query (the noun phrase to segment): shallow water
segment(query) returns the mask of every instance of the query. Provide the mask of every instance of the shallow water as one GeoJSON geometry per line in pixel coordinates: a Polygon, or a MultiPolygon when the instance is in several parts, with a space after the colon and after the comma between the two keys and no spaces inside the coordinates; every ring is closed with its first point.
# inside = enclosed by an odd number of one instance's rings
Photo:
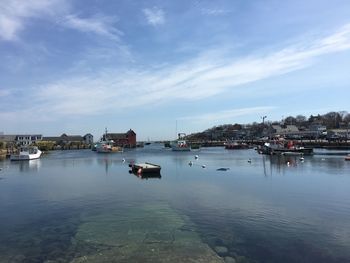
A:
{"type": "Polygon", "coordinates": [[[222,148],[203,148],[199,151],[178,153],[165,149],[160,145],[152,144],[143,148],[115,154],[99,154],[88,150],[72,151],[56,151],[43,155],[41,159],[28,162],[10,162],[6,160],[0,163],[0,262],[192,262],[263,262],[350,262],[350,162],[346,162],[341,155],[322,155],[306,156],[303,162],[297,157],[274,157],[259,155],[254,150],[226,150],[222,148]],[[161,178],[143,179],[129,173],[128,162],[140,162],[147,161],[162,165],[161,178]],[[230,168],[225,171],[218,171],[219,168],[230,168]],[[187,165],[192,160],[193,166],[187,165]]]}

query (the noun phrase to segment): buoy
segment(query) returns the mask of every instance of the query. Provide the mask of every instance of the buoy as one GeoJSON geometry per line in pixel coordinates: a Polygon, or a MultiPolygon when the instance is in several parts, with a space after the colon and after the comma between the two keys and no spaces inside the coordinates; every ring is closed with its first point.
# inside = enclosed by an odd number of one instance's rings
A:
{"type": "Polygon", "coordinates": [[[190,166],[194,165],[193,164],[191,160],[188,164],[190,166]]]}
{"type": "Polygon", "coordinates": [[[195,159],[198,159],[199,156],[197,155],[195,155],[195,159]]]}
{"type": "Polygon", "coordinates": [[[206,168],[206,165],[202,165],[202,168],[206,168]]]}
{"type": "Polygon", "coordinates": [[[304,157],[300,157],[300,161],[304,161],[304,157]]]}
{"type": "Polygon", "coordinates": [[[123,157],[122,162],[125,163],[125,159],[123,157]]]}
{"type": "Polygon", "coordinates": [[[251,159],[248,159],[248,163],[251,163],[251,159]]]}

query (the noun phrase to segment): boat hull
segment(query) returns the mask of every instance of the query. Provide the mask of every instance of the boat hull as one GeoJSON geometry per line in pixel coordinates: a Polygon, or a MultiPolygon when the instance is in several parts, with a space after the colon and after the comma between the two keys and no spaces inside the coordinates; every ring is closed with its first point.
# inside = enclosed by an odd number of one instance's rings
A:
{"type": "Polygon", "coordinates": [[[11,155],[10,158],[11,161],[26,161],[30,160],[39,159],[41,156],[41,151],[37,152],[39,153],[33,154],[19,154],[11,155]]]}
{"type": "Polygon", "coordinates": [[[189,147],[184,147],[172,146],[172,150],[175,151],[182,151],[180,152],[185,151],[189,151],[192,149],[189,147]]]}
{"type": "Polygon", "coordinates": [[[131,169],[133,173],[151,174],[160,173],[161,167],[161,166],[155,164],[149,163],[145,162],[147,163],[137,164],[130,164],[129,166],[131,169]]]}

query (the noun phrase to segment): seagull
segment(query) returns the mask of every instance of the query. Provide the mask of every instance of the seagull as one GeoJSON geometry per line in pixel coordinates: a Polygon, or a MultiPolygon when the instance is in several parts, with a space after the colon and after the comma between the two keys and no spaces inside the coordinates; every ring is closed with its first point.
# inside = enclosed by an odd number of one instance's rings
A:
{"type": "Polygon", "coordinates": [[[122,160],[123,163],[126,161],[124,157],[122,160]]]}
{"type": "Polygon", "coordinates": [[[195,159],[198,159],[199,156],[197,155],[195,155],[195,159]]]}
{"type": "Polygon", "coordinates": [[[251,163],[251,159],[248,159],[248,163],[251,163]]]}
{"type": "Polygon", "coordinates": [[[304,161],[304,157],[300,157],[300,161],[304,161]]]}

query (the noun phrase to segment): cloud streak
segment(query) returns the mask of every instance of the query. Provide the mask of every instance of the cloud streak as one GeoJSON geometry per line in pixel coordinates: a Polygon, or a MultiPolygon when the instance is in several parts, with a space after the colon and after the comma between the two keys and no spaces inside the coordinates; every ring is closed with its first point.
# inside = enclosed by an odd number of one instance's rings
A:
{"type": "Polygon", "coordinates": [[[120,37],[123,33],[115,28],[113,24],[117,21],[114,17],[104,16],[97,16],[90,18],[81,18],[75,15],[67,15],[64,19],[62,24],[67,27],[83,32],[92,33],[99,35],[118,41],[120,40],[120,37]]]}
{"type": "Polygon", "coordinates": [[[91,16],[93,17],[83,18],[74,14],[70,14],[70,10],[71,8],[66,0],[28,0],[24,1],[18,0],[10,0],[0,6],[0,40],[11,41],[18,41],[20,32],[26,29],[26,26],[29,19],[34,18],[45,19],[53,22],[59,17],[59,24],[66,27],[83,32],[96,34],[114,40],[118,40],[123,33],[117,29],[114,25],[116,21],[115,17],[99,15],[91,16]]]}
{"type": "MultiPolygon", "coordinates": [[[[108,112],[143,106],[176,102],[180,100],[183,101],[200,100],[235,89],[241,88],[240,85],[249,83],[284,74],[310,66],[317,57],[350,49],[350,24],[341,28],[335,33],[325,37],[321,37],[305,43],[298,43],[265,55],[257,55],[238,59],[225,54],[218,56],[216,50],[210,51],[176,65],[153,69],[149,66],[144,69],[127,68],[118,70],[104,69],[92,74],[68,78],[41,86],[34,91],[32,101],[36,101],[47,113],[56,116],[100,114],[108,112]],[[120,98],[133,98],[126,100],[120,98]]],[[[238,114],[249,113],[249,110],[260,111],[270,109],[257,107],[244,109],[241,111],[233,110],[221,112],[222,118],[228,118],[238,114]]],[[[198,119],[218,117],[208,114],[203,116],[192,116],[198,119]]]]}
{"type": "Polygon", "coordinates": [[[25,28],[25,24],[28,18],[39,17],[45,15],[51,15],[58,10],[64,9],[65,5],[64,1],[52,0],[28,0],[24,1],[18,0],[9,0],[2,4],[0,8],[0,39],[7,41],[14,41],[18,40],[18,33],[25,28]]]}

